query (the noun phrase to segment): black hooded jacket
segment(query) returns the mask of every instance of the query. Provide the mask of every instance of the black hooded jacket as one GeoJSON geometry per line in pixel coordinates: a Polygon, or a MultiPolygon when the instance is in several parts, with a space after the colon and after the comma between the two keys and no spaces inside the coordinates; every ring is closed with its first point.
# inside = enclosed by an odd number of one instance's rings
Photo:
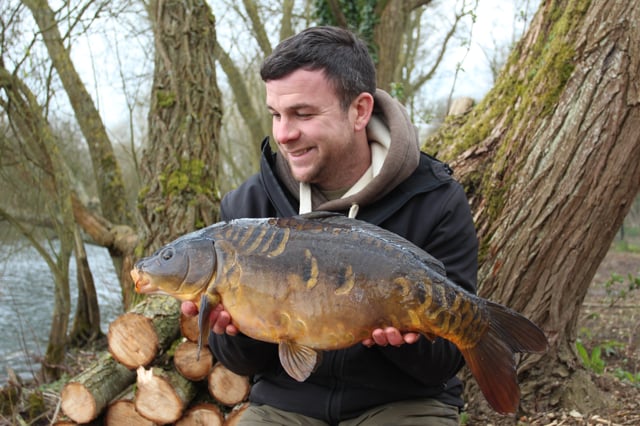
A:
{"type": "MultiPolygon", "coordinates": [[[[355,417],[375,406],[401,400],[431,397],[452,405],[462,407],[462,384],[455,376],[465,362],[454,344],[439,338],[433,343],[422,336],[416,344],[406,344],[399,347],[366,347],[360,344],[341,350],[324,352],[321,366],[302,384],[289,377],[280,365],[277,345],[254,340],[246,336],[212,335],[209,342],[215,357],[235,373],[253,377],[250,402],[270,405],[284,410],[296,412],[332,423],[355,417]]],[[[462,187],[452,178],[448,166],[420,152],[416,168],[394,188],[387,188],[382,197],[360,207],[357,218],[387,229],[411,241],[441,261],[445,266],[448,278],[467,290],[475,293],[477,266],[477,239],[467,200],[462,187]]],[[[276,161],[277,156],[264,140],[260,171],[222,199],[221,214],[223,220],[245,217],[286,217],[298,214],[298,198],[280,177],[276,161]]],[[[346,214],[346,209],[333,209],[346,214]]]]}

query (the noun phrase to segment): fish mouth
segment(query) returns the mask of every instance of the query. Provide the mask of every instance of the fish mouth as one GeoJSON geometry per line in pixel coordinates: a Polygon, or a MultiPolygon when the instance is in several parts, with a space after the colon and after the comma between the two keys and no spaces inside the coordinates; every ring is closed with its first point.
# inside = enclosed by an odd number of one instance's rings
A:
{"type": "Polygon", "coordinates": [[[153,289],[148,278],[145,279],[144,274],[137,268],[133,268],[130,273],[133,280],[135,284],[135,289],[137,293],[143,294],[147,292],[152,291],[153,289]]]}

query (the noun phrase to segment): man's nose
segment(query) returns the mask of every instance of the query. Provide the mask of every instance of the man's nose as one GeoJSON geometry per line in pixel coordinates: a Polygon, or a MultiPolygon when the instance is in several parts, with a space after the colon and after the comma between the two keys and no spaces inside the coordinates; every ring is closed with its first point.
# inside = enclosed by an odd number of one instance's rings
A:
{"type": "Polygon", "coordinates": [[[273,130],[274,136],[277,142],[281,144],[286,144],[297,139],[300,134],[300,132],[295,124],[290,120],[282,118],[278,121],[274,121],[273,126],[273,130]]]}

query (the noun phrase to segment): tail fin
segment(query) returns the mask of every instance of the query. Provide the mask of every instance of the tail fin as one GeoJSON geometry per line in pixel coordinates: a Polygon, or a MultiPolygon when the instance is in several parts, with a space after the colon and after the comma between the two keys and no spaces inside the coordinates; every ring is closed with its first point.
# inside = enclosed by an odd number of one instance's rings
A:
{"type": "Polygon", "coordinates": [[[488,331],[475,346],[463,349],[461,351],[482,392],[489,403],[496,411],[503,414],[514,413],[519,405],[520,392],[517,382],[514,353],[518,352],[533,353],[541,353],[547,351],[548,343],[543,331],[525,317],[506,307],[492,302],[486,301],[490,319],[488,331]]]}

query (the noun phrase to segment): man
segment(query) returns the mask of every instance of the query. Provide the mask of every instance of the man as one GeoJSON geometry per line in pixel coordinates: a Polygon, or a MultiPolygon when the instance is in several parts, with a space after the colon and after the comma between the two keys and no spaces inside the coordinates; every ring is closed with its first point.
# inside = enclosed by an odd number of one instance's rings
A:
{"type": "MultiPolygon", "coordinates": [[[[278,146],[277,154],[264,141],[260,172],[223,198],[221,205],[221,218],[288,216],[318,210],[343,212],[388,229],[410,240],[443,262],[449,278],[469,291],[475,292],[477,265],[477,240],[468,204],[461,186],[451,178],[448,167],[420,152],[417,134],[404,108],[386,93],[376,89],[374,65],[364,43],[347,30],[333,27],[309,28],[282,42],[265,61],[260,74],[266,85],[266,104],[273,117],[273,135],[278,146]]],[[[454,345],[440,338],[433,342],[414,333],[401,334],[396,328],[378,329],[361,344],[342,350],[324,352],[322,363],[306,381],[300,383],[288,376],[280,366],[276,345],[254,340],[239,333],[222,305],[212,313],[212,332],[209,342],[215,357],[235,373],[252,376],[251,405],[241,418],[242,425],[264,424],[345,425],[458,424],[462,385],[455,375],[464,362],[454,345]]],[[[198,308],[186,301],[182,308],[186,314],[195,315],[198,308]]]]}

